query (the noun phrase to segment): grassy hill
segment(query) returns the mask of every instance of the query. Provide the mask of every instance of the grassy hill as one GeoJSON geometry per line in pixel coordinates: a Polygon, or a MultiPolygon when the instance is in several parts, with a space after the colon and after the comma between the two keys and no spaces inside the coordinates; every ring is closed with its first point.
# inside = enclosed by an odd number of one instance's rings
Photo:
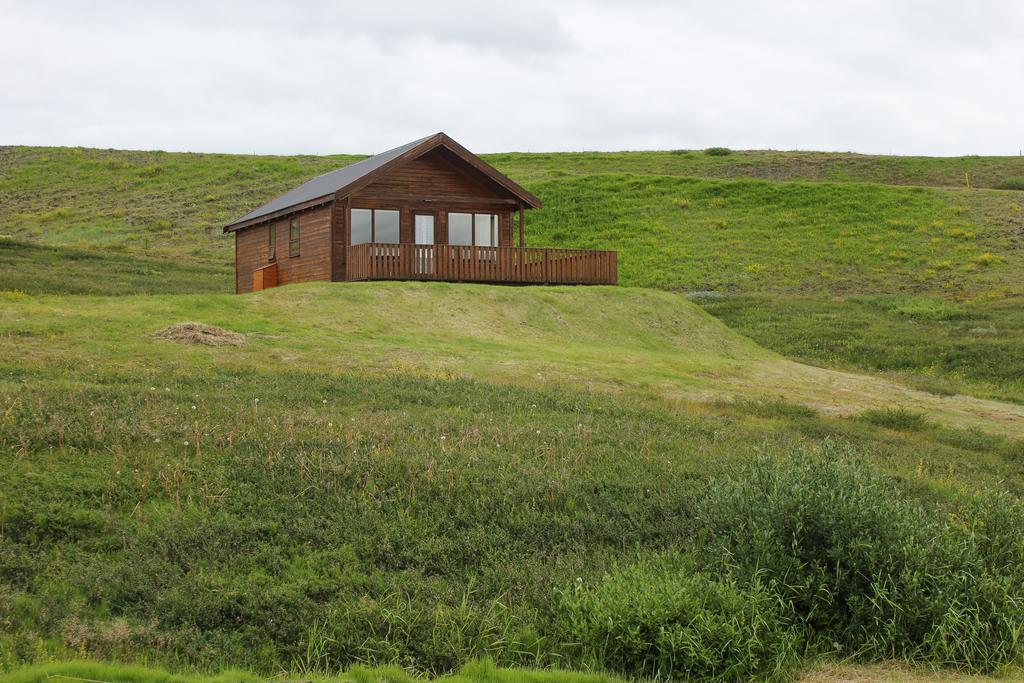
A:
{"type": "MultiPolygon", "coordinates": [[[[976,593],[1017,584],[1022,443],[1009,435],[1023,412],[1010,405],[910,391],[898,385],[794,364],[749,342],[676,294],[626,288],[533,288],[379,283],[298,285],[253,295],[7,296],[0,302],[0,576],[0,665],[75,654],[215,669],[227,663],[265,673],[306,663],[316,670],[368,660],[440,674],[481,655],[516,666],[564,665],[653,674],[682,666],[778,678],[798,669],[801,648],[835,654],[830,643],[922,661],[952,661],[983,670],[1009,660],[1002,630],[1018,626],[1000,598],[976,593]],[[763,476],[781,477],[780,500],[741,495],[783,526],[820,524],[826,509],[841,530],[832,550],[858,572],[881,572],[899,606],[895,612],[840,598],[832,624],[808,622],[799,596],[788,597],[745,573],[745,563],[791,562],[782,550],[732,548],[727,571],[715,559],[738,510],[732,487],[754,485],[763,476]],[[628,614],[628,605],[670,599],[705,626],[684,633],[688,645],[606,651],[603,612],[628,632],[643,614],[628,614]],[[191,346],[155,338],[152,333],[192,317],[245,335],[242,346],[191,346]],[[956,639],[973,654],[941,645],[959,625],[961,601],[985,625],[956,639]],[[753,649],[719,644],[722,631],[761,643],[753,649]],[[948,520],[990,525],[983,538],[948,520]],[[665,596],[664,576],[689,577],[665,596]],[[807,507],[833,496],[847,507],[807,507]],[[974,587],[971,571],[996,583],[974,587]],[[861,619],[877,620],[878,630],[864,632],[861,619]]],[[[801,552],[820,554],[814,534],[801,552]]]]}
{"type": "MultiPolygon", "coordinates": [[[[874,372],[924,390],[1024,402],[1021,367],[1013,359],[1024,357],[1024,306],[1020,306],[1024,276],[1024,191],[989,189],[996,186],[1014,187],[1024,173],[1021,157],[912,158],[802,152],[735,152],[721,157],[698,151],[490,155],[488,160],[544,198],[545,208],[529,216],[530,244],[618,249],[622,284],[694,293],[707,309],[759,343],[801,361],[857,372],[874,372]]],[[[57,148],[8,147],[0,149],[0,288],[33,293],[230,292],[231,240],[220,233],[221,225],[303,180],[361,157],[271,157],[57,148]]]]}
{"type": "MultiPolygon", "coordinates": [[[[531,244],[617,248],[624,288],[509,288],[429,283],[307,284],[241,297],[230,295],[230,244],[220,225],[303,179],[359,157],[265,157],[18,147],[0,150],[0,361],[0,675],[26,663],[85,657],[211,672],[237,666],[265,677],[285,670],[313,679],[364,662],[438,675],[485,656],[503,667],[561,667],[652,677],[791,679],[818,660],[905,661],[988,673],[1021,664],[1024,461],[1022,191],[997,189],[1024,174],[1019,158],[916,159],[776,152],[493,155],[490,160],[543,197],[546,206],[527,221],[531,244]],[[206,347],[155,338],[153,333],[191,319],[242,334],[243,344],[206,347]]],[[[536,680],[550,675],[477,666],[468,679],[536,680]]],[[[102,676],[164,681],[161,672],[101,670],[102,676]]]]}

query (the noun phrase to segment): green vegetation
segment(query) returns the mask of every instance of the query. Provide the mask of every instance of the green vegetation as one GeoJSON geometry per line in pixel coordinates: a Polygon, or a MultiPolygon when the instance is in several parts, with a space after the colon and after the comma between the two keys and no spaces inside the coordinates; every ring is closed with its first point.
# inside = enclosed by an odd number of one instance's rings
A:
{"type": "Polygon", "coordinates": [[[1022,665],[1024,394],[1023,194],[1011,187],[1024,171],[1018,158],[921,159],[840,154],[702,151],[493,155],[488,159],[545,199],[527,221],[531,244],[619,249],[621,288],[521,288],[395,283],[293,286],[244,297],[231,296],[231,248],[219,227],[272,195],[357,157],[266,157],[18,147],[0,149],[0,672],[27,683],[53,674],[98,680],[197,682],[212,679],[90,663],[27,665],[82,657],[160,665],[179,672],[243,668],[220,679],[248,680],[286,671],[310,680],[395,680],[460,671],[452,680],[594,683],[607,677],[791,679],[817,661],[908,662],[990,673],[1022,665]],[[244,334],[243,346],[189,346],[153,334],[190,319],[244,334]],[[549,667],[594,671],[596,675],[552,672],[549,667]]]}
{"type": "Polygon", "coordinates": [[[963,393],[1006,401],[1024,402],[1024,307],[1020,298],[1003,298],[958,302],[932,296],[910,295],[873,295],[836,298],[801,296],[742,295],[733,297],[698,298],[701,305],[733,329],[782,354],[814,364],[860,372],[869,371],[880,372],[910,386],[939,395],[963,393]]]}
{"type": "MultiPolygon", "coordinates": [[[[764,345],[802,361],[860,371],[883,372],[894,380],[941,393],[960,393],[1024,402],[1016,359],[1024,268],[1019,237],[1024,227],[1024,193],[977,188],[1009,187],[1024,174],[1024,160],[1018,157],[913,158],[803,152],[734,151],[725,157],[678,150],[671,152],[492,154],[487,159],[543,197],[546,208],[530,214],[531,244],[619,249],[622,284],[710,294],[700,301],[714,313],[764,345]],[[953,301],[966,313],[957,320],[924,319],[864,303],[863,298],[895,294],[953,301]]],[[[221,225],[296,183],[360,157],[268,157],[56,148],[0,148],[0,235],[75,250],[82,277],[64,263],[61,252],[0,251],[1,290],[101,293],[230,291],[231,241],[220,233],[221,225]],[[93,264],[102,272],[127,272],[108,283],[91,276],[93,264]]]]}
{"type": "MultiPolygon", "coordinates": [[[[164,670],[139,666],[119,666],[82,661],[36,666],[5,676],[0,675],[1,683],[40,683],[54,678],[93,681],[108,681],[112,683],[261,683],[267,677],[239,671],[228,671],[215,675],[188,675],[172,674],[164,670]]],[[[619,679],[608,676],[549,670],[500,669],[486,660],[468,663],[460,668],[458,672],[444,677],[445,683],[613,683],[619,679]]],[[[317,683],[412,683],[425,680],[396,667],[372,667],[354,666],[342,674],[321,675],[314,672],[302,672],[303,679],[317,683]]]]}
{"type": "MultiPolygon", "coordinates": [[[[385,283],[293,286],[247,296],[8,297],[0,303],[0,624],[0,665],[7,669],[42,658],[84,656],[157,662],[173,668],[337,671],[353,663],[390,664],[438,675],[485,655],[503,666],[558,666],[603,670],[785,676],[839,635],[847,653],[860,641],[817,624],[785,588],[785,575],[751,575],[744,569],[760,559],[735,553],[735,574],[720,568],[710,511],[729,505],[729,482],[750,481],[742,466],[764,451],[867,467],[903,510],[924,506],[957,515],[966,491],[1022,493],[1021,441],[954,426],[965,421],[999,431],[1020,421],[1004,405],[943,400],[866,380],[846,386],[844,398],[816,389],[840,381],[764,352],[677,295],[624,288],[529,288],[385,283]],[[634,599],[616,592],[629,586],[656,604],[669,594],[676,611],[634,617],[673,636],[608,648],[602,613],[618,614],[634,599]],[[151,333],[190,317],[246,334],[241,347],[187,346],[153,338],[151,333]],[[920,431],[893,430],[856,416],[899,400],[930,417],[920,431]],[[763,397],[765,388],[796,396],[809,391],[847,410],[820,412],[763,397]],[[757,637],[742,648],[720,647],[731,635],[757,637]],[[785,380],[759,386],[748,380],[760,372],[785,380]],[[723,398],[715,404],[700,400],[710,389],[723,398]]],[[[1016,651],[1001,629],[971,638],[942,662],[982,670],[1018,661],[1016,651]]],[[[865,612],[909,661],[939,661],[915,634],[951,611],[935,609],[912,635],[886,627],[888,616],[865,612]]],[[[995,581],[1016,586],[1011,568],[992,554],[970,560],[995,581]]],[[[988,527],[994,547],[1014,547],[1013,523],[988,527]]],[[[1000,626],[1004,597],[990,590],[991,608],[979,621],[1000,626]]],[[[847,485],[841,475],[802,484],[801,496],[830,480],[847,485]]],[[[765,499],[758,514],[774,520],[777,500],[765,499]]],[[[855,513],[858,491],[818,494],[847,496],[855,513]]],[[[927,558],[909,569],[934,574],[927,558]]],[[[782,462],[779,477],[797,476],[782,462]]]]}
{"type": "Polygon", "coordinates": [[[686,291],[765,292],[784,294],[859,294],[919,291],[965,295],[990,292],[1021,295],[1024,278],[1024,259],[1017,258],[1020,224],[1008,224],[1012,200],[1004,194],[853,184],[811,183],[773,183],[757,180],[721,181],[683,178],[605,174],[540,181],[531,186],[547,203],[528,223],[533,244],[618,249],[622,284],[686,291]]]}
{"type": "Polygon", "coordinates": [[[0,239],[0,292],[20,292],[26,294],[88,294],[115,295],[127,293],[184,293],[223,292],[233,287],[233,271],[226,264],[148,258],[144,256],[119,253],[104,253],[100,251],[41,246],[29,243],[0,239]]]}

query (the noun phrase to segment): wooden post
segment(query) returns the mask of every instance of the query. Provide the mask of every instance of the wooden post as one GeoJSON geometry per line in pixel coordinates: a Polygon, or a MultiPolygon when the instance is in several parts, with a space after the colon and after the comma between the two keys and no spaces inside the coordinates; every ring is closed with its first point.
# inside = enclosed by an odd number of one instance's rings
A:
{"type": "Polygon", "coordinates": [[[519,234],[520,248],[525,248],[525,214],[524,209],[522,204],[520,203],[518,208],[519,214],[519,234]]]}

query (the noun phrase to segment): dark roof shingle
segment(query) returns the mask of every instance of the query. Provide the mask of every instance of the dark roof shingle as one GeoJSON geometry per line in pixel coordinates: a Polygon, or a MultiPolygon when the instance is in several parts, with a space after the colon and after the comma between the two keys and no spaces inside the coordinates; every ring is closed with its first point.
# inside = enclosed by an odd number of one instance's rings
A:
{"type": "Polygon", "coordinates": [[[349,165],[317,176],[261,206],[229,224],[226,229],[236,225],[292,207],[305,202],[331,195],[430,139],[431,135],[406,144],[349,165]]]}
{"type": "Polygon", "coordinates": [[[344,167],[320,175],[281,195],[225,226],[224,231],[229,232],[256,222],[260,218],[283,212],[290,208],[320,199],[329,198],[339,191],[350,186],[398,158],[432,140],[447,146],[515,195],[521,197],[529,206],[540,207],[540,200],[475,156],[442,133],[437,133],[408,143],[344,167]]]}

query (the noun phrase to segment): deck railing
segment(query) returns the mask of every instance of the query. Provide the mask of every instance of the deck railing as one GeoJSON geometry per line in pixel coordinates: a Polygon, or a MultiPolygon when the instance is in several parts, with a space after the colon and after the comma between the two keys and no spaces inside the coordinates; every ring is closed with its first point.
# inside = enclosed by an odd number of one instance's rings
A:
{"type": "Polygon", "coordinates": [[[444,245],[390,244],[367,243],[348,247],[346,255],[346,280],[420,280],[555,284],[617,284],[617,253],[613,251],[444,245]]]}

